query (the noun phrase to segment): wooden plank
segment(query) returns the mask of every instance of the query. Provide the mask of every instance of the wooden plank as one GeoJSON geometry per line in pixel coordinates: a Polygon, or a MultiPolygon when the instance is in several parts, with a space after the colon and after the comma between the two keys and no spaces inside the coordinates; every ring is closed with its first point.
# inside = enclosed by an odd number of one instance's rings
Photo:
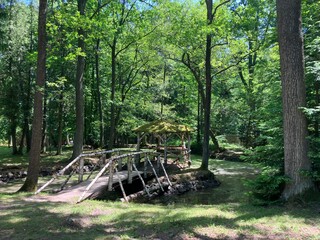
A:
{"type": "Polygon", "coordinates": [[[118,181],[120,185],[121,190],[124,198],[127,203],[128,201],[128,200],[123,186],[122,181],[121,179],[118,171],[116,167],[115,171],[116,171],[117,178],[118,176],[118,181]]]}
{"type": "MultiPolygon", "coordinates": [[[[86,199],[94,194],[107,187],[107,184],[109,180],[109,176],[107,175],[108,176],[103,176],[99,177],[96,181],[87,191],[86,190],[89,186],[93,181],[93,179],[88,180],[76,185],[63,190],[58,193],[55,194],[51,196],[52,201],[57,202],[77,202],[77,200],[82,194],[86,191],[81,201],[86,199]]],[[[121,182],[127,180],[128,176],[127,171],[120,171],[122,172],[118,172],[119,176],[115,175],[113,177],[113,184],[118,183],[120,178],[121,182]]],[[[133,171],[132,174],[133,177],[138,177],[138,174],[136,171],[133,171]]],[[[142,171],[138,173],[142,175],[142,171]]]]}
{"type": "Polygon", "coordinates": [[[132,177],[133,179],[132,172],[133,172],[132,169],[133,157],[129,156],[128,159],[127,163],[128,171],[128,183],[131,184],[132,184],[132,177]]]}
{"type": "Polygon", "coordinates": [[[109,167],[109,171],[108,186],[108,191],[112,191],[113,181],[114,165],[114,163],[111,163],[109,167]]]}
{"type": "MultiPolygon", "coordinates": [[[[133,162],[133,167],[134,169],[137,173],[142,183],[144,188],[148,195],[149,197],[150,195],[149,191],[142,177],[135,164],[133,162]]],[[[126,200],[127,202],[127,199],[126,200]]]]}
{"type": "Polygon", "coordinates": [[[84,159],[82,156],[79,161],[79,174],[78,181],[79,183],[83,181],[84,167],[84,159]]]}

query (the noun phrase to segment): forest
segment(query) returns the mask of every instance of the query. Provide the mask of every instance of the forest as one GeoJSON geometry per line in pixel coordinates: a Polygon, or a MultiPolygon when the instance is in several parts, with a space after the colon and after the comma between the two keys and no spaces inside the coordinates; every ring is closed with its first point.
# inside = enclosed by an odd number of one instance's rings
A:
{"type": "Polygon", "coordinates": [[[68,149],[72,148],[71,160],[80,155],[84,148],[97,149],[111,149],[129,147],[138,141],[134,128],[160,119],[189,126],[194,130],[191,136],[191,152],[202,156],[199,168],[207,170],[213,157],[231,147],[242,149],[241,161],[259,165],[261,171],[258,177],[248,185],[256,197],[268,201],[279,199],[287,200],[298,196],[311,189],[320,189],[320,138],[319,134],[320,88],[320,2],[315,0],[298,1],[246,0],[205,1],[185,0],[58,0],[54,1],[0,0],[0,145],[10,147],[12,156],[29,156],[28,178],[20,191],[34,191],[37,187],[42,154],[49,152],[58,156],[68,149]]]}

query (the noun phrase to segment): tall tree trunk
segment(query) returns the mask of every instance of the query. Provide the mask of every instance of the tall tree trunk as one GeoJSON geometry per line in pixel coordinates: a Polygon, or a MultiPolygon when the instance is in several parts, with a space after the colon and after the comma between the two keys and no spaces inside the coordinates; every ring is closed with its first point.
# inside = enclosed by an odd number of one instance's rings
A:
{"type": "MultiPolygon", "coordinates": [[[[211,47],[212,37],[210,32],[206,37],[206,47],[205,68],[206,88],[206,92],[204,106],[204,121],[203,144],[203,150],[201,168],[207,170],[208,168],[208,163],[210,155],[209,143],[210,129],[210,123],[211,101],[211,90],[212,86],[211,65],[211,47]]],[[[207,23],[209,27],[212,23],[213,19],[212,11],[213,7],[213,3],[212,0],[206,0],[207,12],[207,23]]]]}
{"type": "Polygon", "coordinates": [[[23,150],[24,146],[25,134],[26,136],[25,131],[25,127],[24,127],[25,125],[23,124],[22,132],[20,140],[20,142],[17,154],[22,155],[23,155],[23,150]]]}
{"type": "MultiPolygon", "coordinates": [[[[83,84],[83,79],[85,64],[85,57],[81,55],[78,55],[77,60],[77,66],[75,83],[76,93],[76,129],[74,137],[74,141],[73,152],[72,158],[75,158],[82,153],[84,134],[84,107],[83,84]]],[[[84,42],[85,32],[81,26],[78,30],[78,46],[81,50],[81,52],[85,52],[85,40],[84,42]]],[[[78,10],[81,16],[85,15],[86,0],[78,0],[78,10]]]]}
{"type": "Polygon", "coordinates": [[[200,146],[201,142],[201,123],[200,125],[201,121],[200,118],[201,116],[202,102],[200,98],[200,91],[202,91],[202,89],[200,89],[200,85],[198,83],[198,90],[197,107],[197,135],[196,140],[198,145],[199,144],[200,146]]]}
{"type": "Polygon", "coordinates": [[[17,142],[17,138],[16,134],[17,124],[15,119],[12,119],[10,125],[10,131],[12,147],[12,153],[13,155],[17,155],[18,153],[17,142]]]}
{"type": "Polygon", "coordinates": [[[61,88],[61,92],[59,98],[58,116],[58,131],[57,146],[57,150],[56,155],[61,155],[62,151],[63,132],[63,93],[61,88]]]}
{"type": "MultiPolygon", "coordinates": [[[[318,106],[319,106],[320,100],[320,95],[319,93],[320,85],[319,81],[315,81],[314,85],[315,91],[315,105],[318,106]]],[[[319,137],[319,121],[317,116],[314,123],[314,135],[315,137],[319,137]]]]}
{"type": "MultiPolygon", "coordinates": [[[[161,119],[163,119],[163,115],[164,99],[164,92],[162,92],[161,103],[160,109],[160,113],[161,119]]],[[[166,76],[166,69],[167,71],[166,63],[164,64],[163,77],[163,88],[165,88],[166,76]]]]}
{"type": "Polygon", "coordinates": [[[99,143],[100,147],[104,147],[104,123],[102,106],[101,91],[101,84],[99,62],[99,57],[100,43],[100,39],[97,39],[96,44],[95,63],[96,76],[97,90],[98,109],[99,117],[99,125],[100,133],[99,138],[100,136],[99,143]]]}
{"type": "Polygon", "coordinates": [[[304,77],[304,67],[303,40],[301,28],[301,0],[277,0],[278,32],[280,52],[281,75],[282,87],[283,120],[284,134],[284,166],[285,174],[291,178],[290,182],[286,184],[282,197],[286,200],[304,192],[312,186],[311,181],[301,175],[301,170],[311,170],[311,163],[307,155],[307,125],[306,118],[300,108],[306,106],[306,93],[304,77]]]}
{"type": "Polygon", "coordinates": [[[109,136],[108,149],[113,149],[115,138],[115,122],[116,118],[115,99],[115,93],[116,73],[116,39],[114,39],[113,44],[111,50],[111,63],[112,67],[111,86],[111,96],[110,100],[111,100],[110,119],[110,131],[109,136]]]}
{"type": "Polygon", "coordinates": [[[41,147],[41,151],[42,153],[46,153],[47,141],[47,104],[48,106],[46,96],[44,93],[43,98],[43,117],[42,134],[41,147]]]}
{"type": "MultiPolygon", "coordinates": [[[[28,70],[28,82],[27,87],[26,100],[24,112],[24,127],[26,142],[26,149],[27,153],[30,151],[31,147],[31,137],[29,125],[30,121],[31,103],[31,87],[32,77],[32,73],[31,73],[33,65],[29,63],[28,70]]],[[[33,30],[32,28],[34,20],[33,11],[34,13],[33,1],[30,1],[30,6],[29,4],[30,12],[30,40],[29,53],[31,53],[34,51],[33,40],[33,30]]]]}
{"type": "Polygon", "coordinates": [[[35,191],[37,187],[40,164],[41,139],[42,131],[43,105],[43,97],[45,85],[45,76],[46,68],[45,64],[46,60],[46,18],[47,0],[40,0],[39,7],[38,34],[38,47],[37,70],[36,87],[34,99],[34,115],[32,125],[32,137],[31,141],[32,143],[29,157],[28,174],[26,179],[23,185],[19,191],[26,191],[31,192],[35,191]]]}

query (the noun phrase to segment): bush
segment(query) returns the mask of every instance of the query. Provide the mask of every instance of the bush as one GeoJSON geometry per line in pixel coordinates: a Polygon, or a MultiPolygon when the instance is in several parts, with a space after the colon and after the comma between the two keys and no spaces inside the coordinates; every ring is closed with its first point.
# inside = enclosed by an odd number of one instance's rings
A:
{"type": "MultiPolygon", "coordinates": [[[[196,142],[192,142],[190,148],[191,146],[191,153],[194,154],[198,155],[202,155],[203,149],[203,147],[202,142],[198,143],[196,142]]],[[[215,148],[214,144],[210,144],[209,147],[210,152],[213,152],[215,148]]]]}
{"type": "Polygon", "coordinates": [[[261,164],[265,166],[271,166],[276,168],[280,168],[283,167],[284,160],[283,147],[282,145],[273,145],[269,145],[261,146],[257,147],[252,150],[247,150],[245,151],[245,155],[241,156],[241,160],[252,163],[256,163],[261,164]]]}
{"type": "Polygon", "coordinates": [[[289,178],[283,175],[282,171],[276,168],[270,167],[263,167],[261,173],[256,179],[252,180],[248,180],[246,184],[250,187],[251,191],[249,192],[249,196],[254,198],[254,200],[259,200],[255,203],[266,204],[275,201],[279,200],[280,197],[285,185],[285,183],[289,181],[289,178]]]}
{"type": "Polygon", "coordinates": [[[199,143],[195,141],[193,143],[192,141],[190,148],[191,146],[191,153],[193,154],[202,155],[203,146],[201,142],[199,143]]]}

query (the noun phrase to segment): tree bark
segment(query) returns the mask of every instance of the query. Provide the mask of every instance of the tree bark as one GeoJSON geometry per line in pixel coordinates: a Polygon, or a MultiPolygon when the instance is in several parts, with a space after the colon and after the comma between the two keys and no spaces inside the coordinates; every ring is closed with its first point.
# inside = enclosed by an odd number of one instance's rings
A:
{"type": "Polygon", "coordinates": [[[95,64],[96,75],[97,89],[97,94],[99,118],[100,137],[99,142],[100,147],[104,148],[104,129],[103,112],[102,108],[101,89],[101,80],[100,76],[99,59],[100,41],[100,39],[97,39],[96,43],[95,64]]]}
{"type": "MultiPolygon", "coordinates": [[[[208,163],[210,155],[209,143],[210,127],[210,123],[211,101],[212,80],[211,71],[211,47],[212,37],[210,32],[206,37],[206,47],[205,68],[206,88],[206,92],[204,106],[204,121],[203,144],[203,151],[202,158],[201,169],[207,170],[208,168],[208,163]]],[[[208,26],[212,24],[213,18],[212,9],[213,11],[213,4],[212,0],[206,0],[207,12],[207,22],[208,26]]]]}
{"type": "Polygon", "coordinates": [[[15,119],[11,119],[10,128],[11,139],[12,147],[12,153],[13,155],[17,155],[18,154],[17,139],[17,135],[16,137],[17,133],[16,135],[17,124],[15,119]]]}
{"type": "Polygon", "coordinates": [[[47,99],[45,94],[44,93],[43,100],[43,117],[42,134],[41,147],[41,151],[42,153],[46,153],[47,141],[47,117],[46,119],[47,111],[47,99]]]}
{"type": "MultiPolygon", "coordinates": [[[[320,100],[320,95],[319,93],[320,85],[319,81],[315,81],[314,85],[315,91],[315,105],[318,106],[319,106],[320,100]]],[[[314,123],[314,135],[315,137],[319,137],[319,121],[317,116],[314,123]]]]}
{"type": "MultiPolygon", "coordinates": [[[[76,129],[74,137],[73,153],[72,158],[73,159],[80,155],[82,153],[84,134],[84,109],[83,82],[83,78],[85,66],[85,57],[82,55],[78,55],[77,60],[77,66],[75,83],[76,93],[76,129]]],[[[85,31],[81,26],[78,30],[78,48],[80,48],[82,53],[86,52],[85,51],[85,40],[84,42],[85,35],[85,31]]],[[[81,16],[85,15],[86,0],[78,0],[78,10],[81,16]]]]}
{"type": "Polygon", "coordinates": [[[300,108],[306,106],[306,93],[304,77],[304,65],[303,42],[301,27],[301,0],[277,0],[277,13],[278,33],[280,52],[281,78],[282,86],[283,121],[284,133],[284,170],[286,175],[290,177],[291,181],[286,184],[282,197],[286,200],[302,193],[307,189],[311,188],[312,184],[310,180],[301,175],[301,170],[311,170],[311,163],[307,155],[307,125],[306,118],[300,108]]]}
{"type": "Polygon", "coordinates": [[[46,60],[46,18],[47,0],[40,0],[39,7],[38,34],[38,47],[37,68],[36,89],[34,99],[34,115],[32,125],[32,131],[31,148],[29,157],[28,174],[26,179],[23,185],[19,191],[23,191],[32,192],[36,190],[38,181],[38,177],[40,165],[40,158],[41,144],[43,112],[43,97],[45,85],[45,78],[46,68],[45,64],[46,60]]]}
{"type": "Polygon", "coordinates": [[[63,93],[61,88],[61,92],[59,98],[58,116],[58,131],[57,146],[57,150],[56,155],[61,155],[62,151],[63,132],[63,93]]]}
{"type": "Polygon", "coordinates": [[[111,100],[110,119],[110,131],[109,136],[108,149],[113,149],[115,138],[115,124],[116,118],[115,99],[115,93],[116,73],[116,40],[114,37],[113,44],[111,50],[111,65],[112,69],[111,84],[111,95],[110,100],[111,100]]]}

